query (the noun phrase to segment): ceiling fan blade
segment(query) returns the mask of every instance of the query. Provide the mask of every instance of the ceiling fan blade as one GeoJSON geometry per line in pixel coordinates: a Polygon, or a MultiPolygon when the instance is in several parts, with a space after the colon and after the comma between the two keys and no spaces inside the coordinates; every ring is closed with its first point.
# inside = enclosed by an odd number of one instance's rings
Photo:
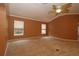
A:
{"type": "Polygon", "coordinates": [[[52,5],[52,9],[49,13],[48,11],[48,14],[56,14],[56,6],[54,5],[52,5]]]}
{"type": "Polygon", "coordinates": [[[56,6],[54,5],[52,5],[52,9],[55,10],[56,10],[56,6]]]}
{"type": "Polygon", "coordinates": [[[61,7],[62,12],[60,13],[65,13],[69,12],[69,8],[72,7],[72,3],[68,3],[66,4],[65,4],[62,6],[61,7]]]}

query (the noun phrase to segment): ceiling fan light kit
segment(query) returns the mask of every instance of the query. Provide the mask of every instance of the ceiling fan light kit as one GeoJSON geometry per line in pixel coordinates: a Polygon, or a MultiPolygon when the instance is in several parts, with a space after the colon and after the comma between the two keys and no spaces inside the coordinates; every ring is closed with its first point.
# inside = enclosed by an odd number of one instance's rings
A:
{"type": "Polygon", "coordinates": [[[56,9],[56,13],[61,13],[62,10],[60,9],[56,9]]]}
{"type": "Polygon", "coordinates": [[[59,6],[60,5],[52,5],[52,9],[50,13],[53,15],[57,15],[63,13],[68,13],[70,8],[71,6],[72,8],[72,3],[68,3],[64,4],[59,6]]]}

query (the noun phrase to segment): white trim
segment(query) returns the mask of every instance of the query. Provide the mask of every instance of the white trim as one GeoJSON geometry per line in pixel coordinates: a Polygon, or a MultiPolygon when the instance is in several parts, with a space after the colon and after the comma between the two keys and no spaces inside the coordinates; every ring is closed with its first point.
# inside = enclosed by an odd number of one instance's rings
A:
{"type": "Polygon", "coordinates": [[[14,15],[8,15],[10,16],[17,17],[21,18],[26,19],[37,21],[44,22],[48,22],[46,21],[42,21],[35,19],[27,17],[20,16],[14,15]]]}
{"type": "Polygon", "coordinates": [[[7,41],[6,47],[4,55],[5,57],[7,52],[8,46],[8,39],[7,41]]]}
{"type": "Polygon", "coordinates": [[[61,16],[70,15],[79,15],[79,13],[63,13],[65,14],[60,14],[52,18],[53,19],[48,22],[50,22],[57,18],[61,16]]]}
{"type": "Polygon", "coordinates": [[[25,34],[23,33],[19,34],[14,34],[14,36],[23,36],[25,34]]]}
{"type": "Polygon", "coordinates": [[[79,13],[63,13],[65,14],[60,14],[56,16],[54,16],[51,20],[47,21],[42,21],[31,18],[27,17],[20,16],[14,15],[8,15],[10,16],[22,18],[31,20],[43,22],[47,22],[47,23],[52,21],[57,18],[61,16],[70,15],[79,15],[79,13]]]}
{"type": "Polygon", "coordinates": [[[57,40],[69,41],[73,42],[74,41],[79,42],[78,38],[77,40],[72,39],[74,40],[70,39],[67,39],[59,37],[53,36],[49,36],[52,37],[57,40]]]}

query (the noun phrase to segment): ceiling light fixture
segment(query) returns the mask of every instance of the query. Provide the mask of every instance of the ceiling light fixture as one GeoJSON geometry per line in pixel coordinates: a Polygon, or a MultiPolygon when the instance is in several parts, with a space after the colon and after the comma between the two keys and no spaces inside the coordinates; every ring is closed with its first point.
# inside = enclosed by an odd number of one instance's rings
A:
{"type": "Polygon", "coordinates": [[[57,9],[56,12],[59,13],[61,12],[61,9],[57,9]]]}
{"type": "Polygon", "coordinates": [[[71,6],[72,8],[72,3],[65,3],[67,4],[62,4],[58,5],[54,4],[53,3],[51,11],[49,13],[52,15],[56,15],[65,13],[69,13],[70,9],[71,6]]]}

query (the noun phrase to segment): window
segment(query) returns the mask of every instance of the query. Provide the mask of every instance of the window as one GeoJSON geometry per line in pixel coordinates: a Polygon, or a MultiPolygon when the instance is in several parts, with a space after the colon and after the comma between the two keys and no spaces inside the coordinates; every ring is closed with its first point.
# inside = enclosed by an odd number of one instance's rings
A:
{"type": "Polygon", "coordinates": [[[14,20],[14,36],[24,35],[24,21],[18,21],[14,20]]]}
{"type": "Polygon", "coordinates": [[[46,24],[41,24],[41,34],[46,34],[46,24]]]}

